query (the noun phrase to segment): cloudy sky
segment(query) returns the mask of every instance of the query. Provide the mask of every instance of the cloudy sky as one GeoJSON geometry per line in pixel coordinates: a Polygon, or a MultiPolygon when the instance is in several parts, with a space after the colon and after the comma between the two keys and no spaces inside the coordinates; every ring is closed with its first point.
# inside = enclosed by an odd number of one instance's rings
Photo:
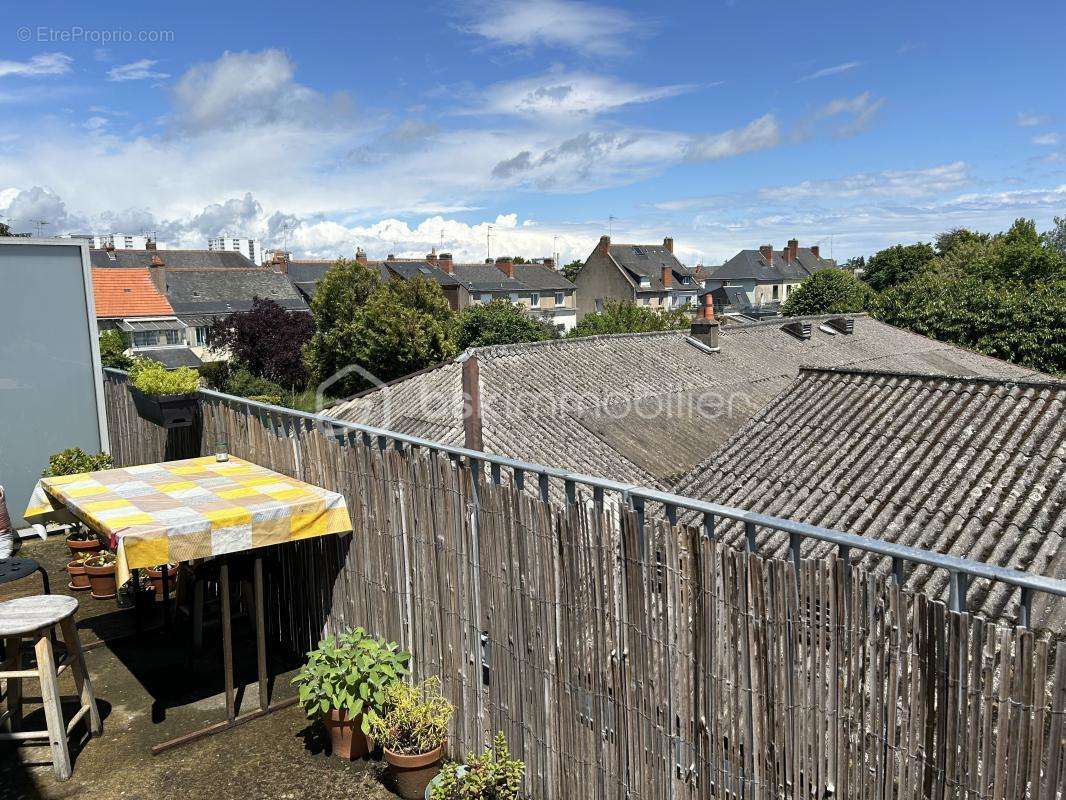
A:
{"type": "Polygon", "coordinates": [[[843,259],[960,225],[999,230],[1023,214],[1046,228],[1055,214],[1066,215],[1066,97],[1060,32],[1066,28],[1066,3],[952,2],[754,2],[750,0],[626,3],[531,0],[319,4],[314,11],[260,1],[244,4],[183,4],[179,12],[126,2],[76,15],[68,4],[24,3],[8,9],[0,33],[0,216],[22,231],[45,219],[45,233],[153,231],[171,246],[201,246],[216,233],[252,236],[303,255],[348,256],[361,244],[371,256],[422,254],[435,245],[466,259],[507,254],[582,258],[608,228],[619,241],[655,241],[672,234],[686,263],[717,263],[741,248],[797,237],[843,259]]]}

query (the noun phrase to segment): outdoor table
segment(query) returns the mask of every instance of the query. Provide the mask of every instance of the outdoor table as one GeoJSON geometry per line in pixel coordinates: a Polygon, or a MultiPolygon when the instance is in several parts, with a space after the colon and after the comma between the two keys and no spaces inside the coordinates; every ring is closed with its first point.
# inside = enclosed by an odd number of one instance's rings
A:
{"type": "Polygon", "coordinates": [[[227,720],[152,747],[154,754],[234,726],[290,704],[270,705],[267,689],[264,595],[261,548],[293,541],[348,532],[353,529],[344,497],[234,457],[222,462],[212,456],[41,479],[35,488],[24,516],[30,522],[79,521],[107,540],[116,557],[118,586],[127,581],[133,569],[219,557],[222,637],[227,720]],[[252,550],[260,709],[236,717],[228,555],[252,550]]]}

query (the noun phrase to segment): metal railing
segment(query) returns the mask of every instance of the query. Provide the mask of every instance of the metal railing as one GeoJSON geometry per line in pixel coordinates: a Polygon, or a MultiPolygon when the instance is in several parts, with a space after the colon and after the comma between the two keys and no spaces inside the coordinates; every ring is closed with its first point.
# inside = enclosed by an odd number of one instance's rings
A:
{"type": "MultiPolygon", "coordinates": [[[[514,484],[520,489],[525,488],[529,476],[536,480],[536,489],[542,501],[549,501],[551,481],[561,482],[568,504],[578,501],[577,486],[589,487],[595,502],[603,503],[607,492],[616,493],[625,504],[637,514],[642,527],[647,502],[661,504],[669,523],[676,523],[680,509],[701,515],[703,535],[714,538],[717,518],[738,521],[744,525],[746,550],[756,552],[756,533],[761,527],[788,535],[790,554],[798,569],[803,542],[811,540],[834,545],[845,564],[853,550],[891,558],[893,576],[901,585],[908,564],[919,564],[947,571],[949,579],[949,606],[955,612],[965,611],[968,588],[973,579],[985,579],[1020,589],[1019,625],[1029,627],[1033,597],[1037,592],[1066,598],[1066,581],[1050,577],[846,532],[775,517],[636,485],[532,463],[313,413],[300,411],[201,388],[200,394],[244,409],[303,420],[335,438],[358,433],[366,445],[376,443],[379,448],[408,446],[446,454],[455,459],[465,459],[476,479],[487,470],[491,482],[501,484],[503,467],[510,470],[514,484]]],[[[125,379],[126,372],[104,369],[125,379]]]]}

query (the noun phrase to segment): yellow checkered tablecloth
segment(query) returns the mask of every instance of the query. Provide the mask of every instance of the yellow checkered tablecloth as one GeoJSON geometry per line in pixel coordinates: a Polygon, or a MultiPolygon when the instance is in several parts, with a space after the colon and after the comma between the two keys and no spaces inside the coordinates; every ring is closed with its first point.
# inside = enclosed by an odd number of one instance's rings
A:
{"type": "Polygon", "coordinates": [[[344,496],[302,482],[235,457],[221,463],[213,456],[41,479],[35,487],[24,516],[29,523],[69,520],[71,515],[108,539],[117,556],[119,580],[124,583],[129,570],[216,556],[296,540],[347,532],[352,527],[344,496]]]}

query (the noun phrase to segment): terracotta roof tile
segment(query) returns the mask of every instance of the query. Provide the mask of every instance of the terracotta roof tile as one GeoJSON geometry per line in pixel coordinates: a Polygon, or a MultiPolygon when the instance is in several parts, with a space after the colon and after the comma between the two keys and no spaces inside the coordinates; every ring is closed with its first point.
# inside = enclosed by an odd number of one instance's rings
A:
{"type": "Polygon", "coordinates": [[[173,310],[166,298],[155,286],[147,269],[128,268],[124,269],[92,268],[92,276],[96,315],[99,318],[134,317],[140,316],[173,315],[173,310]]]}

